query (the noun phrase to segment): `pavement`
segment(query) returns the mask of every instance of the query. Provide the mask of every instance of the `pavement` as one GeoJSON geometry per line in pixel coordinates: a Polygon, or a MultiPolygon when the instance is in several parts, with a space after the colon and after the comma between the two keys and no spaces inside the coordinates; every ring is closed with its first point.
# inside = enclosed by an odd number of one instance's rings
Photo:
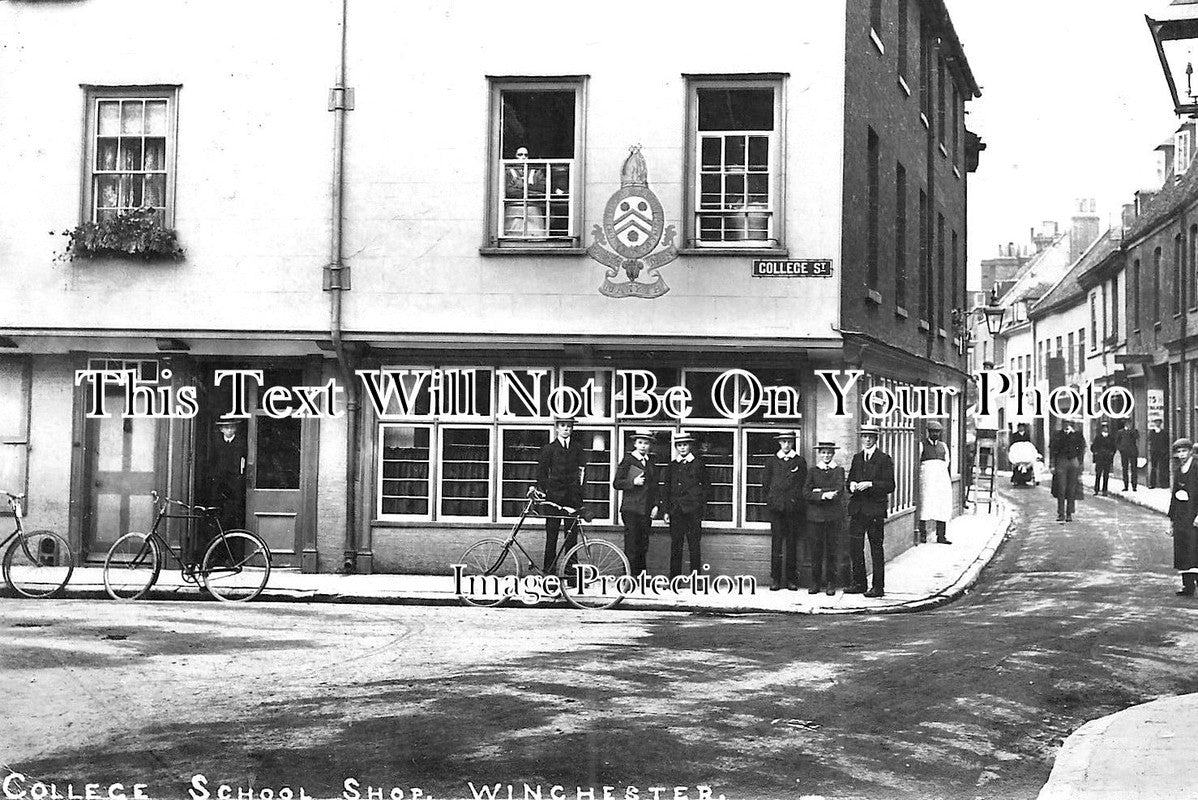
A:
{"type": "MultiPolygon", "coordinates": [[[[733,613],[853,614],[913,612],[933,608],[952,601],[973,586],[1009,531],[1012,521],[1004,503],[997,503],[992,513],[964,513],[949,522],[947,536],[953,545],[929,543],[915,545],[886,564],[886,594],[876,599],[837,591],[834,595],[808,594],[807,590],[770,592],[767,585],[711,580],[704,591],[644,591],[628,593],[617,608],[637,610],[733,613]]],[[[310,574],[287,570],[274,570],[262,595],[255,602],[271,601],[286,602],[417,604],[461,604],[452,576],[376,574],[370,575],[310,574]]],[[[184,581],[178,571],[164,568],[149,597],[154,600],[206,599],[195,586],[184,581]]],[[[77,568],[63,596],[79,598],[107,598],[103,585],[103,570],[98,567],[77,568]]],[[[565,603],[558,597],[541,601],[565,603]]],[[[518,606],[524,602],[518,597],[510,602],[518,606]]]]}

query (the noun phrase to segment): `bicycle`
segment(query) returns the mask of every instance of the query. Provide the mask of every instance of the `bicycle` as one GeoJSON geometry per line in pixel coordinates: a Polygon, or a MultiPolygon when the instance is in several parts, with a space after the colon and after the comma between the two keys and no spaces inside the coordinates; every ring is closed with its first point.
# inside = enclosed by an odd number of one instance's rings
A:
{"type": "Polygon", "coordinates": [[[164,561],[164,547],[179,564],[183,579],[206,591],[218,600],[226,602],[244,602],[256,598],[266,586],[271,568],[271,554],[268,546],[256,533],[242,529],[223,529],[217,516],[219,508],[187,504],[151,491],[151,498],[157,509],[153,525],[149,533],[132,532],[124,534],[115,541],[105,557],[103,575],[106,592],[115,600],[136,600],[146,595],[159,577],[164,561]],[[196,522],[209,522],[218,531],[198,563],[188,558],[185,546],[174,549],[159,530],[164,519],[188,520],[188,540],[196,522]],[[171,506],[182,508],[184,513],[169,514],[171,506]]]}
{"type": "Polygon", "coordinates": [[[39,599],[53,596],[64,588],[73,574],[74,558],[68,542],[59,534],[46,530],[26,531],[23,522],[24,510],[23,506],[24,494],[14,494],[3,491],[14,517],[15,529],[0,545],[0,550],[4,551],[2,570],[4,581],[16,592],[25,597],[39,599]]]}
{"type": "Polygon", "coordinates": [[[628,590],[631,577],[629,562],[620,548],[605,540],[587,538],[582,523],[593,520],[594,514],[585,507],[577,509],[548,501],[545,494],[530,486],[523,509],[506,539],[491,537],[472,544],[463,554],[454,574],[467,588],[458,594],[466,604],[481,607],[498,607],[526,589],[520,581],[521,572],[520,555],[524,557],[530,571],[542,577],[556,575],[558,590],[571,605],[581,609],[605,609],[613,607],[621,601],[628,590]],[[567,551],[564,540],[547,569],[542,569],[516,539],[528,516],[557,517],[577,526],[579,542],[567,551]],[[557,513],[544,514],[543,508],[557,513]]]}

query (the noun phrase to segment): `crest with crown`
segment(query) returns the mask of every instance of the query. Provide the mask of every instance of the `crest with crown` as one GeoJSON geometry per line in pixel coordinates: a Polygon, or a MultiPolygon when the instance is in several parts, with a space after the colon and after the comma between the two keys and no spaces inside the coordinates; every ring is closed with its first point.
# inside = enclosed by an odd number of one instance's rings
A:
{"type": "Polygon", "coordinates": [[[648,184],[648,171],[639,145],[631,147],[621,171],[621,188],[609,199],[604,212],[602,225],[596,224],[592,232],[594,242],[587,251],[589,256],[607,268],[603,285],[599,289],[601,294],[612,298],[635,297],[650,299],[659,297],[670,290],[658,270],[678,257],[673,241],[676,235],[674,225],[666,226],[662,204],[648,184]],[[657,251],[664,235],[665,247],[657,251]],[[628,280],[616,280],[622,273],[628,280]]]}

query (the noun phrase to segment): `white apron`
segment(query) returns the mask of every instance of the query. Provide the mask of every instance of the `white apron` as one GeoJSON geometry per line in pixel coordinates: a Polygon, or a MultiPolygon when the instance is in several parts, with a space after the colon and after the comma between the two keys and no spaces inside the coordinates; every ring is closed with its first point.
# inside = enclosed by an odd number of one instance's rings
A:
{"type": "Polygon", "coordinates": [[[949,467],[951,456],[947,443],[945,444],[946,460],[933,459],[920,462],[920,502],[919,519],[933,521],[950,521],[952,514],[952,485],[949,467]]]}

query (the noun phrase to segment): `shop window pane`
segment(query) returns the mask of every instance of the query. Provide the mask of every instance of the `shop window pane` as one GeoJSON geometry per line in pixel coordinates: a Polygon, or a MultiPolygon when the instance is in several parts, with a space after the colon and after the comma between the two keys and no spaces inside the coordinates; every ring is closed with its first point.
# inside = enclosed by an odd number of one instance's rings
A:
{"type": "Polygon", "coordinates": [[[595,520],[602,521],[611,521],[611,496],[614,491],[611,485],[613,474],[611,459],[611,450],[613,446],[613,433],[610,429],[578,428],[574,434],[580,436],[586,452],[586,462],[583,491],[584,503],[595,514],[595,520]]]}
{"type": "Polygon", "coordinates": [[[431,429],[424,427],[382,425],[381,429],[382,441],[382,486],[380,496],[380,510],[383,515],[405,515],[428,516],[430,506],[431,429]]]}
{"type": "Polygon", "coordinates": [[[697,441],[695,448],[696,456],[702,459],[706,466],[710,486],[707,505],[703,520],[730,524],[733,520],[733,507],[735,464],[734,453],[734,433],[730,431],[705,431],[696,433],[697,441]]]}
{"type": "Polygon", "coordinates": [[[758,89],[697,89],[698,103],[699,131],[769,131],[774,129],[774,94],[771,88],[758,89]]]}
{"type": "Polygon", "coordinates": [[[537,467],[540,451],[550,440],[548,431],[540,429],[506,429],[501,431],[502,450],[501,455],[501,516],[516,517],[521,513],[529,486],[535,485],[537,478],[537,467]]]}
{"type": "Polygon", "coordinates": [[[640,388],[658,395],[673,387],[681,385],[681,372],[676,368],[652,368],[638,371],[651,373],[656,381],[654,389],[647,390],[639,383],[640,377],[633,375],[631,370],[621,370],[617,372],[615,401],[616,413],[619,416],[644,422],[672,420],[663,404],[656,415],[648,416],[640,412],[648,409],[636,408],[633,402],[636,396],[635,388],[640,388]],[[625,402],[625,393],[628,393],[628,403],[625,402]]]}
{"type": "Polygon", "coordinates": [[[579,417],[589,416],[601,419],[610,419],[612,415],[612,372],[608,370],[583,370],[567,369],[562,372],[562,383],[578,392],[583,399],[584,411],[579,417]],[[588,382],[592,382],[592,387],[583,391],[588,382]]]}
{"type": "Polygon", "coordinates": [[[442,432],[441,465],[441,494],[440,513],[445,516],[485,518],[489,516],[490,448],[491,431],[486,429],[443,428],[442,432]]]}
{"type": "Polygon", "coordinates": [[[767,459],[772,458],[778,450],[778,443],[774,438],[776,431],[746,432],[746,450],[745,513],[745,522],[768,522],[769,518],[763,486],[763,470],[767,459]]]}
{"type": "Polygon", "coordinates": [[[293,418],[275,419],[262,415],[257,417],[256,476],[256,489],[299,489],[300,463],[301,420],[293,418]]]}

